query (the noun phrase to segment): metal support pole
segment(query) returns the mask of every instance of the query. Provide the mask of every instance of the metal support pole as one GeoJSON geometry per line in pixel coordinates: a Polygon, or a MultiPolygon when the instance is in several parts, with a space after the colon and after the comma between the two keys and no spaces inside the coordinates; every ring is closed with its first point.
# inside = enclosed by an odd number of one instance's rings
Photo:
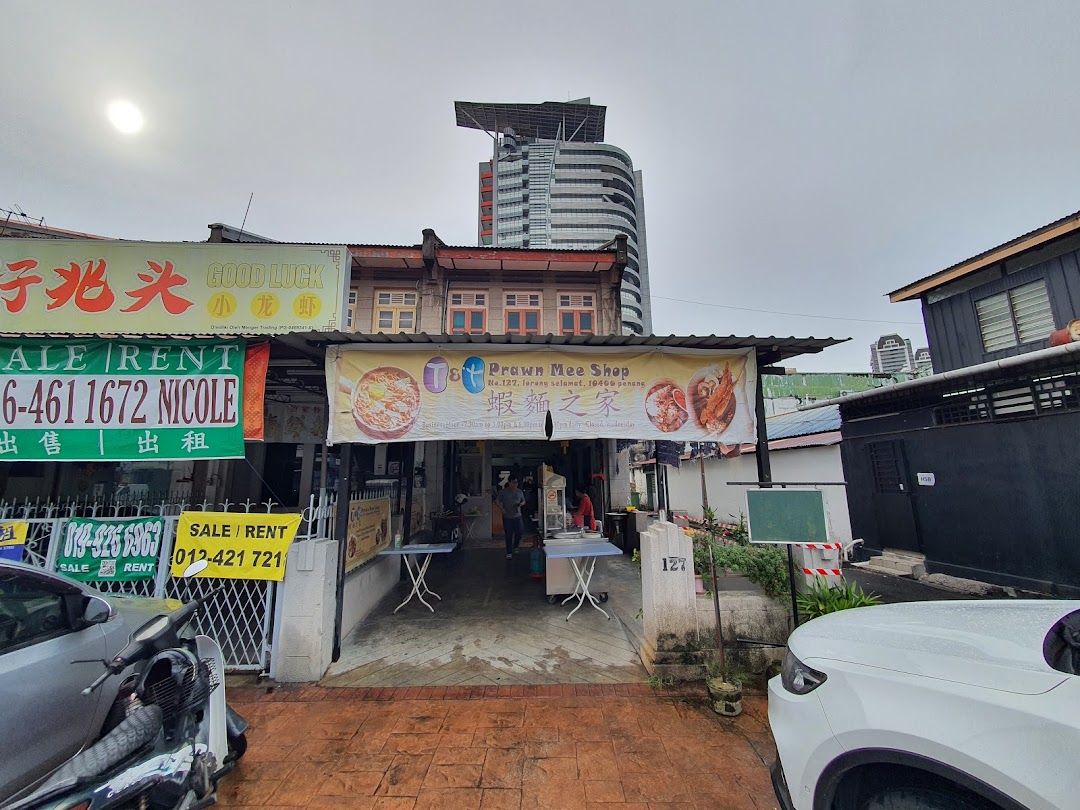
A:
{"type": "MultiPolygon", "coordinates": [[[[756,417],[756,432],[757,436],[756,455],[758,481],[763,488],[772,488],[771,464],[769,456],[769,450],[763,390],[763,375],[758,373],[756,379],[755,407],[756,417]]],[[[799,620],[795,580],[795,570],[792,546],[787,544],[790,593],[793,621],[795,627],[799,626],[799,620]]]]}
{"type": "Polygon", "coordinates": [[[707,489],[706,475],[705,460],[703,455],[699,456],[699,461],[701,484],[701,488],[703,511],[704,516],[704,511],[709,509],[709,505],[707,489]]]}
{"type": "Polygon", "coordinates": [[[409,543],[411,539],[411,529],[414,494],[415,443],[410,443],[403,450],[402,473],[405,477],[406,489],[402,533],[404,543],[409,543]]]}
{"type": "Polygon", "coordinates": [[[710,562],[710,572],[712,583],[712,594],[716,627],[716,639],[718,660],[722,679],[726,681],[726,657],[724,647],[718,592],[718,586],[715,561],[713,551],[713,543],[711,535],[707,535],[706,541],[708,545],[710,562]]]}
{"type": "Polygon", "coordinates": [[[495,123],[495,134],[493,138],[494,143],[493,158],[492,213],[492,247],[498,247],[498,201],[497,203],[499,177],[498,173],[499,151],[499,132],[496,118],[495,123]]]}
{"type": "Polygon", "coordinates": [[[338,495],[336,506],[336,522],[334,534],[337,542],[336,601],[332,661],[336,662],[340,658],[343,615],[344,582],[345,578],[344,568],[348,539],[348,529],[350,502],[350,491],[352,444],[342,444],[339,458],[338,495]]]}

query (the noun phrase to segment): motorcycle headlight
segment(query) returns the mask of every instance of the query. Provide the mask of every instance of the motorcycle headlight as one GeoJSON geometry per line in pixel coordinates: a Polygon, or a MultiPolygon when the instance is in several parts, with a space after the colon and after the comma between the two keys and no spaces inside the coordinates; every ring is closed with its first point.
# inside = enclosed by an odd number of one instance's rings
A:
{"type": "Polygon", "coordinates": [[[808,694],[826,681],[827,675],[811,668],[799,660],[789,649],[786,653],[782,666],[781,675],[782,685],[787,691],[800,695],[808,694]]]}

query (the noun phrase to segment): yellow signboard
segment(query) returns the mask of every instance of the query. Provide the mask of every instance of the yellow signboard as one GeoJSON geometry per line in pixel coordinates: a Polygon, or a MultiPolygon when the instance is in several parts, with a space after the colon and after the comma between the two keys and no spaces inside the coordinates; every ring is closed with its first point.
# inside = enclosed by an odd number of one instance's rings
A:
{"type": "Polygon", "coordinates": [[[24,521],[0,521],[0,559],[21,561],[28,531],[28,523],[24,521]]]}
{"type": "Polygon", "coordinates": [[[346,281],[352,266],[345,246],[301,246],[268,244],[166,243],[78,240],[0,239],[0,313],[6,332],[28,332],[160,334],[273,334],[339,329],[346,281]]]}
{"type": "Polygon", "coordinates": [[[196,576],[204,577],[282,581],[288,548],[301,522],[301,514],[233,513],[211,512],[182,512],[179,519],[170,570],[172,575],[178,577],[194,562],[206,560],[209,565],[196,576]]]}
{"type": "Polygon", "coordinates": [[[329,442],[370,443],[427,440],[509,438],[544,440],[546,419],[551,419],[551,439],[624,438],[740,444],[756,442],[754,403],[757,369],[752,351],[719,353],[666,350],[627,350],[575,349],[571,347],[503,350],[486,345],[475,347],[476,353],[436,345],[427,351],[330,347],[325,357],[331,407],[329,442]]]}
{"type": "Polygon", "coordinates": [[[0,521],[0,547],[13,546],[17,546],[25,544],[28,531],[28,523],[24,521],[0,521]]]}
{"type": "Polygon", "coordinates": [[[350,501],[347,544],[345,560],[345,572],[350,571],[373,557],[380,551],[388,547],[390,542],[391,520],[391,504],[388,498],[381,499],[357,500],[350,501]]]}

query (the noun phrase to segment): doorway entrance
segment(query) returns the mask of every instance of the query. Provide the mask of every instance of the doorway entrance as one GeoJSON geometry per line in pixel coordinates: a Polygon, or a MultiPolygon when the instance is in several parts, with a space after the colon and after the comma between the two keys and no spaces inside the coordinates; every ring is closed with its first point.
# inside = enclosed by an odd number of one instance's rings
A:
{"type": "MultiPolygon", "coordinates": [[[[577,601],[562,603],[575,584],[572,574],[555,578],[557,563],[569,569],[567,560],[552,560],[550,569],[541,543],[540,499],[545,473],[565,479],[567,507],[573,506],[576,486],[588,492],[602,521],[605,474],[602,441],[558,441],[449,441],[426,458],[440,457],[445,506],[461,504],[461,517],[469,525],[460,548],[450,553],[433,555],[425,580],[438,599],[428,596],[433,612],[414,599],[395,612],[410,591],[407,580],[395,587],[343,641],[340,659],[329,670],[323,684],[337,686],[390,686],[615,683],[640,682],[646,678],[634,629],[641,606],[640,570],[628,556],[605,557],[598,563],[590,591],[607,595],[606,615],[586,604],[567,620],[577,601]],[[524,495],[525,532],[521,544],[507,560],[501,511],[495,496],[515,477],[524,495]],[[555,582],[568,593],[548,593],[555,582]]],[[[436,539],[420,535],[415,541],[436,539]]]]}
{"type": "Polygon", "coordinates": [[[912,498],[913,494],[903,442],[898,440],[869,443],[867,450],[870,456],[874,485],[873,504],[881,547],[918,553],[922,551],[912,498]]]}

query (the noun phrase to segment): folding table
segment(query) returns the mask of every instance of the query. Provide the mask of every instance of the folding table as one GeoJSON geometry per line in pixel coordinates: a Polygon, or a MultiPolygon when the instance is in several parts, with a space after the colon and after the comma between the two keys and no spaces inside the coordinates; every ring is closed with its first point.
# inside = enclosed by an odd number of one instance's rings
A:
{"type": "Polygon", "coordinates": [[[424,595],[432,595],[441,601],[441,597],[436,593],[430,590],[426,584],[425,577],[433,554],[449,553],[455,550],[456,543],[422,543],[405,545],[398,547],[390,547],[379,552],[377,556],[398,556],[403,557],[412,582],[412,589],[408,597],[393,610],[395,614],[410,601],[415,595],[430,611],[434,612],[433,607],[424,599],[424,595]],[[424,554],[424,559],[422,563],[416,558],[424,554]]]}
{"type": "Polygon", "coordinates": [[[622,554],[621,550],[609,542],[591,542],[585,543],[548,544],[544,546],[545,555],[550,559],[569,559],[577,580],[574,593],[563,600],[563,604],[577,597],[578,603],[567,617],[567,621],[582,605],[587,598],[592,605],[610,620],[610,615],[599,606],[600,600],[591,594],[588,589],[595,570],[597,558],[604,556],[616,556],[622,554]]]}

